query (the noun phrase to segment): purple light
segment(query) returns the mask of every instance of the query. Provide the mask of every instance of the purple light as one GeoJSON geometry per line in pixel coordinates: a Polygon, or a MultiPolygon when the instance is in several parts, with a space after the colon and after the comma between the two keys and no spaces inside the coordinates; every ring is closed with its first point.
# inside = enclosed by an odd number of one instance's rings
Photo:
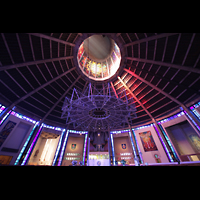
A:
{"type": "Polygon", "coordinates": [[[198,130],[199,132],[200,130],[200,128],[196,123],[184,109],[184,112],[192,122],[196,127],[198,130]]]}
{"type": "Polygon", "coordinates": [[[156,126],[154,125],[156,124],[153,125],[160,139],[160,141],[161,141],[166,153],[167,153],[167,155],[171,162],[173,162],[173,160],[164,142],[156,126]]]}
{"type": "Polygon", "coordinates": [[[69,131],[68,129],[63,143],[63,144],[60,155],[58,163],[57,167],[58,166],[60,166],[62,161],[63,156],[66,144],[68,138],[69,132],[69,131]]]}
{"type": "Polygon", "coordinates": [[[3,118],[0,122],[0,125],[4,122],[7,117],[11,112],[11,109],[3,118]]]}
{"type": "Polygon", "coordinates": [[[25,164],[27,160],[34,145],[38,136],[41,131],[41,129],[42,129],[44,124],[42,122],[42,126],[41,124],[40,128],[37,133],[28,151],[21,165],[24,165],[25,164]]]}
{"type": "Polygon", "coordinates": [[[85,163],[85,158],[86,152],[87,140],[88,136],[89,135],[85,134],[85,141],[84,146],[83,159],[83,166],[85,163]]]}

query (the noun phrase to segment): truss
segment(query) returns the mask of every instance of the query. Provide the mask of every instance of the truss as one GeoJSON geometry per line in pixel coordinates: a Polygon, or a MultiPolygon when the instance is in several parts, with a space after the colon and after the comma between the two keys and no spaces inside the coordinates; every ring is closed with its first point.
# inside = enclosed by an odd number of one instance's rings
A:
{"type": "Polygon", "coordinates": [[[132,118],[136,118],[136,110],[133,98],[127,98],[125,90],[121,93],[119,97],[116,96],[115,92],[109,83],[94,87],[90,82],[87,87],[83,93],[80,92],[74,88],[71,98],[66,97],[62,109],[62,114],[61,118],[66,120],[66,124],[71,125],[76,129],[85,130],[90,130],[97,131],[110,129],[110,130],[114,129],[127,127],[127,121],[130,117],[132,118]]]}

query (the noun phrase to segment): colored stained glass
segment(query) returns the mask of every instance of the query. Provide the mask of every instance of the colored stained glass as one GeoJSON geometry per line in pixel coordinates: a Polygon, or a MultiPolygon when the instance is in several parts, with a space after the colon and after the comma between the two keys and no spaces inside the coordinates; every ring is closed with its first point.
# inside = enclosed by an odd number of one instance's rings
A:
{"type": "Polygon", "coordinates": [[[101,78],[102,76],[102,64],[101,63],[97,63],[97,67],[96,78],[101,78]]]}
{"type": "Polygon", "coordinates": [[[88,75],[90,70],[89,67],[91,62],[88,58],[87,60],[84,68],[84,70],[88,75]]]}
{"type": "Polygon", "coordinates": [[[84,50],[83,45],[83,43],[82,43],[79,49],[78,54],[78,58],[80,61],[81,55],[82,55],[84,50]]]}
{"type": "Polygon", "coordinates": [[[96,62],[92,61],[90,65],[90,76],[95,77],[96,73],[96,62]]]}
{"type": "Polygon", "coordinates": [[[115,55],[114,50],[112,54],[112,59],[114,63],[118,60],[117,59],[115,55]]]}
{"type": "Polygon", "coordinates": [[[80,60],[80,62],[79,62],[82,68],[83,68],[87,57],[84,55],[83,55],[80,60]]]}
{"type": "Polygon", "coordinates": [[[102,65],[103,75],[103,77],[107,77],[108,76],[108,72],[106,64],[106,63],[105,61],[102,65]]]}
{"type": "Polygon", "coordinates": [[[77,57],[79,65],[83,73],[94,80],[104,80],[114,75],[118,69],[120,65],[121,58],[120,51],[119,47],[114,42],[114,47],[112,53],[111,51],[110,57],[107,58],[101,62],[99,62],[92,60],[89,58],[84,49],[84,41],[80,46],[79,48],[77,57]]]}
{"type": "Polygon", "coordinates": [[[118,48],[116,44],[114,44],[114,50],[116,54],[118,57],[119,59],[121,57],[119,48],[118,48]]]}

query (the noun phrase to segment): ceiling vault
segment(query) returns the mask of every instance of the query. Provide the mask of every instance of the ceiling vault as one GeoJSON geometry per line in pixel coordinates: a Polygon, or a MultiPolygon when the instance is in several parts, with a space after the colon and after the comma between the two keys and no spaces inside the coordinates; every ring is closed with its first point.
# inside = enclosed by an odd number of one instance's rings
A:
{"type": "MultiPolygon", "coordinates": [[[[5,116],[7,112],[19,103],[30,96],[42,89],[47,86],[53,82],[66,75],[70,72],[76,69],[76,67],[74,67],[65,72],[54,78],[42,85],[28,93],[20,98],[14,102],[9,106],[7,108],[2,114],[0,117],[1,120],[4,116],[5,116]]],[[[78,80],[77,78],[76,82],[78,80]]]]}
{"type": "Polygon", "coordinates": [[[67,94],[74,86],[79,79],[80,79],[81,75],[79,75],[79,76],[76,80],[76,81],[72,83],[72,84],[63,94],[51,108],[45,115],[40,122],[41,124],[47,117],[54,109],[59,103],[67,94]]]}
{"type": "MultiPolygon", "coordinates": [[[[133,72],[129,70],[124,68],[124,70],[136,78],[137,78],[153,88],[154,89],[161,93],[176,103],[185,110],[196,123],[200,126],[200,124],[198,120],[196,120],[196,119],[191,113],[187,107],[186,105],[185,105],[177,99],[173,97],[169,94],[165,92],[159,88],[148,81],[139,76],[133,72]]],[[[118,78],[119,80],[119,77],[118,78]]]]}
{"type": "Polygon", "coordinates": [[[191,72],[198,73],[200,74],[200,69],[195,68],[191,67],[184,66],[180,65],[172,64],[173,63],[168,63],[160,61],[150,60],[141,58],[129,57],[124,57],[128,60],[136,61],[140,62],[149,63],[162,66],[170,67],[178,69],[187,71],[191,72]]]}
{"type": "Polygon", "coordinates": [[[68,45],[73,47],[76,45],[74,44],[60,39],[54,38],[56,37],[49,36],[39,33],[28,33],[26,34],[36,36],[42,38],[43,38],[54,41],[60,43],[64,43],[62,44],[68,45]]]}
{"type": "Polygon", "coordinates": [[[52,58],[40,60],[30,61],[29,62],[17,63],[12,65],[8,65],[2,66],[0,67],[0,71],[11,69],[25,66],[37,64],[49,62],[64,60],[69,59],[73,59],[73,56],[66,56],[64,57],[52,58]]]}
{"type": "Polygon", "coordinates": [[[146,42],[153,40],[160,39],[158,38],[168,37],[173,35],[177,35],[179,33],[164,33],[162,34],[156,35],[149,37],[148,37],[141,39],[135,41],[124,45],[125,47],[141,43],[146,42]]]}
{"type": "MultiPolygon", "coordinates": [[[[34,117],[48,123],[63,127],[66,127],[66,120],[62,119],[62,105],[64,102],[64,96],[71,97],[73,88],[80,92],[84,92],[90,83],[97,89],[102,89],[104,95],[106,92],[104,83],[108,83],[113,96],[119,100],[130,100],[129,104],[136,103],[136,118],[132,115],[127,119],[135,126],[150,123],[155,123],[154,119],[161,120],[173,113],[180,112],[181,107],[191,116],[190,106],[200,101],[200,38],[200,33],[99,33],[100,35],[109,37],[113,39],[119,47],[122,60],[119,71],[106,81],[92,80],[84,75],[79,68],[77,57],[80,44],[87,38],[98,33],[0,33],[0,104],[6,107],[0,114],[0,120],[12,109],[29,117],[34,117]]],[[[116,59],[117,51],[106,61],[106,67],[116,59]]],[[[103,78],[105,73],[103,67],[100,72],[103,78]]],[[[88,126],[95,125],[93,120],[88,126]]],[[[109,110],[115,104],[109,104],[109,110]]],[[[121,127],[115,124],[116,129],[121,127]]],[[[85,61],[84,69],[87,71],[85,61]]],[[[92,72],[89,66],[89,74],[92,72]]],[[[85,60],[81,57],[80,62],[85,60]]],[[[199,122],[195,122],[200,126],[199,122]]],[[[105,125],[103,121],[101,124],[105,125]]]]}

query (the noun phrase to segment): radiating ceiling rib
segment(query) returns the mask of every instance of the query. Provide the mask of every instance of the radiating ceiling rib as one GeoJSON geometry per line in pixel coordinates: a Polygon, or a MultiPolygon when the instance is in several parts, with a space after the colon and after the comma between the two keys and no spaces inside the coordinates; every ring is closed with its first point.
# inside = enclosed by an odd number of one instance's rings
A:
{"type": "Polygon", "coordinates": [[[112,81],[110,83],[113,90],[115,94],[116,98],[118,98],[118,96],[113,84],[112,81]]]}
{"type": "Polygon", "coordinates": [[[41,84],[34,74],[30,69],[29,66],[26,66],[26,67],[29,71],[36,81],[37,81],[38,85],[42,85],[41,84]]]}
{"type": "MultiPolygon", "coordinates": [[[[152,75],[154,77],[158,77],[160,79],[156,85],[156,86],[158,85],[160,81],[165,80],[167,81],[167,83],[162,89],[163,91],[165,87],[166,88],[169,83],[173,83],[178,86],[179,85],[183,86],[187,89],[194,91],[195,93],[199,91],[193,90],[195,89],[190,88],[190,86],[182,84],[182,81],[189,75],[187,75],[179,82],[177,82],[173,80],[176,75],[178,74],[179,70],[176,72],[175,72],[173,76],[169,79],[165,77],[166,74],[170,68],[167,69],[165,73],[161,76],[157,74],[157,71],[154,75],[152,72],[147,71],[143,69],[143,70],[139,68],[136,69],[139,70],[146,72],[146,74],[152,75]]],[[[133,65],[128,64],[126,65],[131,67],[133,65]]],[[[195,79],[193,85],[197,80],[199,79],[195,79]]],[[[148,81],[150,82],[153,80],[148,81]]],[[[187,73],[190,74],[190,73],[191,72],[187,73]]],[[[145,79],[144,77],[143,79],[145,79]]]]}
{"type": "Polygon", "coordinates": [[[27,92],[15,79],[10,75],[8,71],[5,70],[5,72],[16,84],[16,85],[20,86],[18,87],[21,88],[27,95],[27,92]]]}
{"type": "Polygon", "coordinates": [[[148,81],[144,79],[136,74],[127,69],[123,69],[127,72],[139,79],[147,84],[153,88],[167,97],[176,103],[185,110],[196,123],[199,124],[199,123],[193,115],[192,116],[188,108],[181,102],[177,99],[173,97],[169,94],[165,92],[156,86],[152,84],[148,81]]]}
{"type": "Polygon", "coordinates": [[[32,35],[43,38],[50,40],[55,41],[59,43],[62,43],[73,47],[76,45],[74,44],[60,39],[54,38],[56,37],[49,36],[39,33],[28,33],[26,34],[32,35]]]}
{"type": "Polygon", "coordinates": [[[164,34],[160,34],[148,37],[141,39],[138,38],[136,34],[137,40],[130,43],[124,45],[124,47],[125,47],[141,43],[146,42],[153,40],[160,39],[158,38],[163,38],[169,36],[179,34],[177,33],[162,33],[164,34]]]}
{"type": "Polygon", "coordinates": [[[139,58],[129,57],[125,57],[126,59],[136,61],[148,63],[151,63],[157,65],[165,66],[174,68],[183,70],[192,72],[196,73],[200,73],[200,69],[195,68],[191,67],[184,66],[180,65],[176,65],[176,64],[169,63],[158,61],[145,59],[139,58]]]}
{"type": "Polygon", "coordinates": [[[14,92],[11,88],[0,79],[1,86],[2,85],[3,85],[17,97],[20,98],[20,96],[14,92]]]}
{"type": "Polygon", "coordinates": [[[154,52],[153,56],[153,60],[155,60],[156,53],[157,43],[157,38],[155,41],[154,52]]]}
{"type": "Polygon", "coordinates": [[[162,57],[161,61],[163,62],[164,60],[166,49],[168,40],[168,36],[167,35],[165,42],[165,44],[162,57]]]}
{"type": "Polygon", "coordinates": [[[11,53],[8,45],[5,37],[3,33],[1,33],[2,39],[3,37],[4,43],[5,45],[9,55],[12,63],[14,64],[14,61],[11,53]]]}
{"type": "Polygon", "coordinates": [[[29,61],[30,62],[17,63],[12,65],[8,65],[0,67],[0,71],[6,70],[19,67],[23,67],[24,66],[38,64],[48,62],[63,60],[68,59],[73,59],[73,56],[67,56],[65,57],[53,58],[41,60],[29,61]]]}
{"type": "Polygon", "coordinates": [[[25,61],[25,59],[23,51],[19,37],[18,33],[16,33],[16,36],[20,50],[22,57],[24,63],[25,61]]]}
{"type": "Polygon", "coordinates": [[[31,48],[32,55],[33,57],[34,62],[35,60],[35,56],[33,47],[32,42],[31,35],[29,35],[29,40],[31,48]]]}
{"type": "Polygon", "coordinates": [[[57,99],[59,98],[54,95],[49,91],[45,88],[42,88],[53,97],[56,99],[57,99]]]}
{"type": "Polygon", "coordinates": [[[172,64],[174,61],[174,60],[178,47],[180,41],[181,35],[181,33],[180,33],[177,40],[175,48],[171,62],[172,64]]]}
{"type": "Polygon", "coordinates": [[[60,43],[56,43],[58,44],[58,57],[60,57],[60,43]]]}
{"type": "Polygon", "coordinates": [[[37,69],[41,72],[40,73],[44,79],[45,81],[46,83],[47,81],[47,80],[43,73],[42,72],[39,66],[36,64],[37,69]]]}
{"type": "Polygon", "coordinates": [[[50,40],[50,58],[52,58],[52,40],[50,40]]]}
{"type": "MultiPolygon", "coordinates": [[[[44,64],[51,77],[52,79],[53,77],[53,76],[49,69],[49,68],[45,62],[44,64]]],[[[57,75],[59,75],[58,72],[57,75]]],[[[54,66],[53,62],[52,63],[54,66]]]]}
{"type": "MultiPolygon", "coordinates": [[[[17,105],[17,104],[33,94],[37,92],[45,87],[51,83],[65,75],[71,71],[77,68],[75,67],[74,67],[69,70],[49,81],[42,85],[41,85],[37,88],[28,93],[22,97],[21,97],[10,105],[8,108],[9,111],[13,106],[17,105]]],[[[6,114],[4,112],[1,117],[2,117],[6,114]]]]}
{"type": "Polygon", "coordinates": [[[194,32],[193,34],[188,47],[186,53],[182,62],[182,65],[184,65],[185,61],[190,50],[192,44],[195,36],[196,35],[194,32]]]}
{"type": "Polygon", "coordinates": [[[42,55],[42,59],[44,59],[44,55],[43,44],[41,36],[40,38],[40,46],[42,55]]]}
{"type": "Polygon", "coordinates": [[[45,99],[51,103],[54,104],[53,100],[52,102],[51,99],[48,98],[38,91],[37,93],[43,97],[45,99]]]}
{"type": "Polygon", "coordinates": [[[138,41],[139,39],[137,33],[134,33],[137,39],[138,41]]]}
{"type": "Polygon", "coordinates": [[[126,85],[118,75],[118,78],[123,85],[129,92],[133,97],[139,104],[143,109],[149,116],[152,120],[154,119],[150,112],[149,112],[139,100],[133,93],[126,85]]]}
{"type": "Polygon", "coordinates": [[[50,109],[50,107],[45,104],[38,99],[32,96],[30,97],[44,106],[50,109]]]}
{"type": "Polygon", "coordinates": [[[54,109],[65,96],[66,96],[70,89],[72,89],[72,88],[80,78],[81,76],[80,74],[79,77],[75,80],[77,81],[74,81],[70,87],[64,92],[66,93],[63,93],[63,94],[52,107],[45,115],[42,119],[40,123],[42,123],[46,118],[54,109]]]}
{"type": "Polygon", "coordinates": [[[23,74],[24,73],[20,73],[22,72],[17,68],[16,69],[19,73],[25,80],[33,90],[34,88],[31,84],[23,74]]]}
{"type": "Polygon", "coordinates": [[[60,60],[58,61],[61,67],[63,73],[64,71],[64,70],[60,60]]]}

